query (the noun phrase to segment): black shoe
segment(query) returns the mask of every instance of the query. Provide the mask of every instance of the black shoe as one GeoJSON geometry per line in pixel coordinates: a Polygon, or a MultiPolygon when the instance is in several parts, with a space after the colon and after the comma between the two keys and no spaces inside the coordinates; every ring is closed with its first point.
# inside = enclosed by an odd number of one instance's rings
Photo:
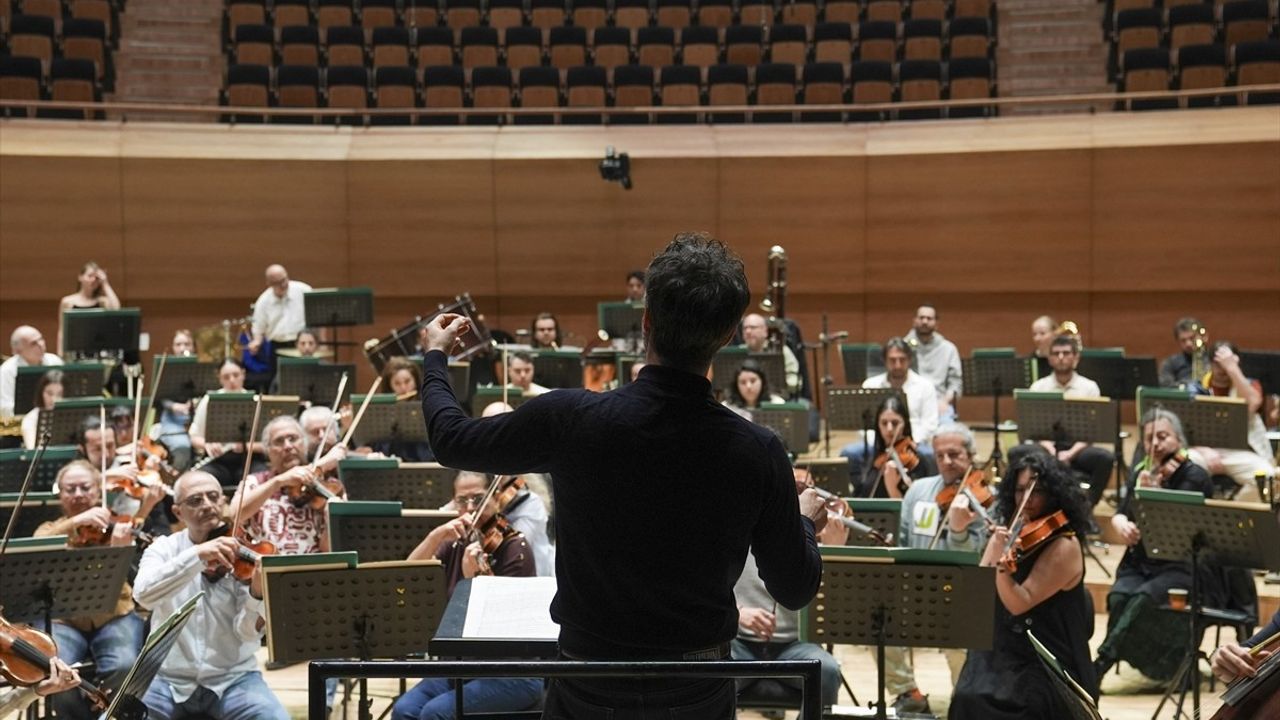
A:
{"type": "Polygon", "coordinates": [[[900,694],[895,700],[892,707],[898,714],[907,713],[927,713],[931,712],[928,700],[928,696],[924,695],[917,689],[900,694]]]}
{"type": "Polygon", "coordinates": [[[1107,672],[1114,666],[1116,661],[1113,659],[1100,656],[1093,662],[1096,677],[1099,683],[1100,683],[1107,672]]]}

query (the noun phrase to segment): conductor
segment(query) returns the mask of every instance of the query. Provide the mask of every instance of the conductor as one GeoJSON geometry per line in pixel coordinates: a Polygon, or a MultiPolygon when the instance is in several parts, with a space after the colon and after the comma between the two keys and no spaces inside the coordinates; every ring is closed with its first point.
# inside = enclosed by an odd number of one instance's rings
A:
{"type": "MultiPolygon", "coordinates": [[[[557,589],[550,613],[560,627],[559,646],[563,658],[577,660],[726,660],[739,623],[733,590],[750,548],[768,593],[787,609],[800,609],[814,597],[822,574],[814,525],[826,523],[823,502],[811,488],[799,493],[782,443],[769,429],[749,423],[715,401],[706,375],[714,354],[730,340],[750,298],[741,260],[724,245],[702,233],[681,233],[649,264],[643,328],[648,358],[636,381],[611,393],[558,389],[524,403],[514,412],[478,420],[466,417],[451,390],[446,359],[468,321],[459,315],[441,314],[424,331],[423,415],[439,462],[449,467],[500,474],[551,473],[556,501],[557,589]]],[[[735,685],[730,679],[556,679],[550,686],[543,718],[642,720],[650,718],[729,719],[735,714],[735,685]]]]}

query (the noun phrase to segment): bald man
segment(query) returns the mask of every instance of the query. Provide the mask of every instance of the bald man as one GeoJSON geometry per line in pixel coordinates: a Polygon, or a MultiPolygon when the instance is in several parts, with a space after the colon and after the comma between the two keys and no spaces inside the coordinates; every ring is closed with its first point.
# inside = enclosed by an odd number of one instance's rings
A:
{"type": "MultiPolygon", "coordinates": [[[[741,333],[743,344],[749,352],[762,352],[766,350],[769,336],[767,321],[762,315],[751,313],[743,317],[741,324],[741,333]]],[[[782,346],[786,384],[786,395],[793,398],[799,391],[800,387],[799,364],[795,354],[784,342],[782,346]]]]}
{"type": "Polygon", "coordinates": [[[13,356],[0,363],[0,420],[8,420],[14,417],[16,375],[18,367],[62,365],[63,361],[57,355],[47,352],[46,343],[40,331],[31,326],[23,325],[16,328],[11,334],[10,345],[13,356]]]}
{"type": "Polygon", "coordinates": [[[256,355],[265,340],[270,340],[274,346],[291,346],[295,343],[298,333],[306,327],[303,300],[303,294],[312,290],[311,286],[303,282],[290,280],[287,270],[281,265],[273,264],[266,268],[265,275],[267,287],[258,297],[253,306],[252,327],[252,339],[247,350],[256,355]]]}

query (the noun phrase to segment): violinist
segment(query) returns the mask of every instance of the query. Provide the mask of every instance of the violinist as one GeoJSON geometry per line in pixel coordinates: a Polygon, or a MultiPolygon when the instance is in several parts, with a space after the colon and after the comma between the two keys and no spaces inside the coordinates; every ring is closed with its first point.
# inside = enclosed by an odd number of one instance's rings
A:
{"type": "Polygon", "coordinates": [[[64,661],[55,656],[50,659],[49,675],[45,679],[32,687],[15,687],[0,693],[0,717],[5,717],[23,710],[39,698],[76,689],[80,684],[80,676],[77,670],[68,666],[64,661]]]}
{"type": "MultiPolygon", "coordinates": [[[[264,449],[256,442],[250,443],[251,447],[246,449],[243,442],[226,443],[208,442],[205,438],[209,401],[207,395],[201,397],[196,406],[189,430],[189,437],[194,451],[213,459],[201,466],[204,471],[213,475],[225,486],[238,484],[243,468],[246,450],[260,456],[264,449]]],[[[212,392],[243,392],[245,388],[245,369],[237,360],[227,358],[218,366],[219,389],[212,392]]],[[[262,465],[255,456],[251,469],[261,471],[262,465]]]]}
{"type": "MultiPolygon", "coordinates": [[[[886,341],[882,350],[882,358],[887,372],[871,376],[862,383],[862,388],[899,390],[906,398],[912,429],[912,437],[917,445],[917,452],[923,456],[933,453],[929,442],[939,424],[937,390],[931,381],[911,369],[915,350],[901,337],[893,337],[886,341]]],[[[863,464],[869,461],[868,457],[873,441],[873,433],[843,447],[840,454],[850,460],[851,481],[856,485],[861,482],[863,464]]]]}
{"type": "Polygon", "coordinates": [[[530,346],[534,349],[546,349],[557,350],[561,348],[563,344],[562,332],[558,320],[555,315],[549,312],[541,312],[535,316],[531,323],[530,330],[530,346]]]}
{"type": "Polygon", "coordinates": [[[995,580],[997,597],[992,650],[970,651],[952,697],[948,718],[952,720],[1014,720],[1073,717],[1070,710],[1062,705],[1025,632],[1030,631],[1052,652],[1067,673],[1097,702],[1098,684],[1088,649],[1094,625],[1093,606],[1084,583],[1084,542],[1089,513],[1083,493],[1068,470],[1045,451],[1034,447],[1011,454],[1011,463],[1005,480],[1000,484],[996,516],[1018,530],[1016,539],[1007,526],[996,526],[982,556],[982,566],[996,566],[995,580]]]}
{"type": "MultiPolygon", "coordinates": [[[[518,476],[519,482],[523,487],[515,491],[501,510],[503,514],[515,529],[521,532],[532,547],[539,576],[555,577],[555,547],[549,537],[550,512],[553,506],[549,478],[542,473],[526,473],[518,476]]],[[[485,407],[481,416],[487,418],[500,414],[512,412],[511,406],[499,401],[485,407]]],[[[446,509],[453,509],[451,505],[446,509]]]]}
{"type": "MultiPolygon", "coordinates": [[[[409,555],[408,560],[438,559],[443,563],[447,579],[447,592],[451,595],[459,580],[484,575],[512,577],[529,577],[535,575],[535,562],[532,550],[521,533],[504,524],[492,497],[479,513],[474,524],[471,519],[486,496],[487,483],[483,475],[463,472],[455,478],[452,505],[458,514],[457,518],[432,530],[409,555]],[[495,534],[496,547],[486,553],[486,543],[476,539],[473,530],[485,529],[495,534]]],[[[469,712],[496,713],[525,710],[535,706],[542,696],[542,681],[530,678],[482,679],[468,680],[463,687],[464,702],[469,712]]],[[[441,677],[422,680],[394,703],[391,717],[395,720],[431,720],[453,716],[454,698],[449,681],[441,677]]]]}
{"type": "MultiPolygon", "coordinates": [[[[96,615],[55,620],[50,632],[58,648],[58,656],[68,665],[92,659],[97,677],[106,678],[114,673],[127,671],[137,658],[145,638],[145,621],[135,612],[131,587],[125,582],[115,606],[110,612],[96,615]]],[[[116,516],[101,504],[101,477],[97,468],[83,460],[75,460],[61,469],[56,481],[63,517],[43,523],[33,532],[36,537],[66,535],[72,543],[83,527],[90,532],[108,531],[107,545],[125,546],[133,544],[132,524],[116,521],[116,516]]],[[[77,690],[60,693],[53,697],[52,704],[60,717],[88,719],[96,716],[88,700],[77,690]]]]}
{"type": "Polygon", "coordinates": [[[178,636],[143,699],[153,720],[168,720],[198,713],[213,718],[260,718],[268,720],[288,720],[289,714],[263,680],[256,659],[264,628],[261,567],[257,564],[247,585],[231,577],[205,576],[206,568],[231,568],[236,558],[238,541],[228,535],[213,537],[216,529],[224,525],[224,497],[218,480],[206,472],[187,472],[175,482],[175,512],[186,525],[185,531],[159,538],[145,551],[135,583],[134,597],[158,618],[168,617],[188,600],[203,591],[200,603],[178,636]]]}
{"type": "Polygon", "coordinates": [[[273,543],[279,554],[290,555],[329,551],[325,509],[291,499],[286,491],[300,489],[335,468],[346,455],[346,447],[340,444],[331,447],[321,459],[313,464],[306,464],[306,436],[298,420],[289,416],[280,416],[271,420],[262,431],[261,438],[267,449],[269,461],[268,469],[248,476],[231,500],[231,507],[238,507],[240,494],[244,493],[242,513],[248,521],[247,535],[255,540],[273,543]]]}
{"type": "MultiPolygon", "coordinates": [[[[1118,660],[1124,660],[1152,679],[1166,681],[1174,676],[1187,642],[1188,623],[1180,615],[1159,611],[1158,607],[1166,603],[1169,588],[1192,588],[1190,562],[1157,560],[1147,555],[1138,527],[1132,520],[1135,488],[1157,488],[1194,492],[1210,497],[1214,489],[1206,471],[1188,460],[1185,447],[1186,441],[1180,418],[1167,411],[1155,407],[1143,416],[1141,426],[1144,457],[1135,467],[1120,505],[1111,523],[1127,547],[1107,599],[1108,634],[1098,649],[1095,669],[1100,680],[1118,660]]],[[[1208,605],[1218,607],[1225,598],[1221,583],[1212,582],[1211,573],[1205,573],[1200,586],[1208,605]]]]}
{"type": "Polygon", "coordinates": [[[86,415],[80,427],[79,455],[94,468],[107,467],[104,482],[108,498],[108,505],[115,514],[143,518],[140,529],[151,535],[166,534],[169,530],[169,521],[163,504],[166,494],[160,485],[147,486],[142,484],[138,468],[133,465],[130,457],[119,455],[114,425],[103,427],[99,417],[86,415]]]}
{"type": "Polygon", "coordinates": [[[873,465],[875,469],[868,483],[860,483],[858,495],[862,497],[883,498],[901,498],[915,480],[930,475],[934,469],[932,460],[927,457],[921,457],[913,438],[909,412],[898,395],[888,395],[877,408],[875,419],[876,429],[873,465]],[[905,469],[907,477],[903,477],[900,469],[905,469]]]}
{"type": "MultiPolygon", "coordinates": [[[[932,439],[932,447],[940,471],[938,475],[919,479],[912,484],[903,497],[897,538],[899,546],[977,552],[982,548],[986,538],[986,528],[979,514],[973,510],[967,495],[958,492],[945,508],[939,506],[938,497],[945,489],[959,487],[973,467],[976,451],[975,439],[969,428],[961,423],[949,423],[938,428],[932,439]]],[[[893,706],[900,714],[906,712],[929,713],[928,697],[918,687],[906,647],[886,647],[886,691],[898,694],[893,706]]],[[[944,649],[943,653],[949,665],[954,683],[964,662],[965,650],[944,649]]]]}
{"type": "Polygon", "coordinates": [[[28,449],[35,449],[39,419],[39,415],[42,410],[51,411],[55,403],[63,398],[64,393],[63,382],[63,374],[61,370],[50,370],[42,375],[35,388],[32,408],[22,419],[21,428],[23,440],[23,446],[28,449]]]}

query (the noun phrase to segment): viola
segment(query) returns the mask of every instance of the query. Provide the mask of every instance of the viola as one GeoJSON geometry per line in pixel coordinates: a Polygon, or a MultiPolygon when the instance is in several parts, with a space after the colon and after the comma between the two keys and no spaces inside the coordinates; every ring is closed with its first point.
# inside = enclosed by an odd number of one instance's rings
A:
{"type": "Polygon", "coordinates": [[[114,526],[122,524],[129,525],[131,529],[131,536],[143,547],[149,545],[154,541],[154,537],[140,529],[138,525],[141,519],[123,515],[114,515],[112,523],[105,528],[101,528],[91,525],[81,525],[76,527],[74,537],[69,540],[70,545],[80,547],[101,546],[109,543],[114,533],[114,526]]]}
{"type": "Polygon", "coordinates": [[[1032,521],[1026,522],[1019,530],[1016,538],[1006,550],[1000,561],[1000,565],[1008,572],[1016,572],[1017,564],[1044,546],[1051,540],[1057,537],[1072,537],[1076,534],[1070,527],[1070,522],[1064,510],[1059,510],[1032,521]]]}
{"type": "MultiPolygon", "coordinates": [[[[26,625],[12,624],[0,614],[0,674],[13,686],[30,687],[48,679],[51,660],[57,653],[56,645],[50,636],[26,625]]],[[[108,700],[103,691],[87,681],[81,680],[79,686],[97,710],[102,711],[108,706],[108,700]]]]}

